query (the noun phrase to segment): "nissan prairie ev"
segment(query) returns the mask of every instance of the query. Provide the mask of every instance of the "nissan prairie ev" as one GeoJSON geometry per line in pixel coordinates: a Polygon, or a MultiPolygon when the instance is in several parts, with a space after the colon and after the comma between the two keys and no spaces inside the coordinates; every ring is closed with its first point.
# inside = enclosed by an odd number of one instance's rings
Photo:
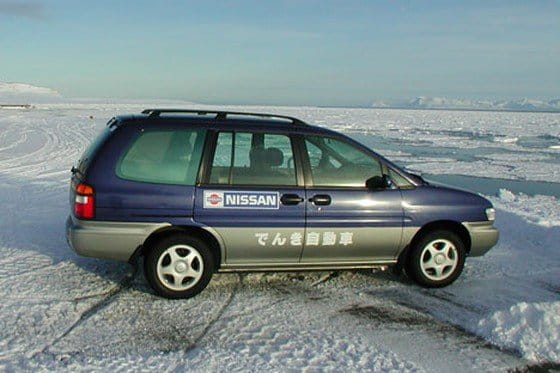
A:
{"type": "Polygon", "coordinates": [[[68,243],[79,255],[133,262],[142,255],[146,279],[158,295],[171,298],[189,298],[203,291],[215,272],[260,271],[296,271],[370,268],[394,265],[423,287],[441,287],[451,284],[462,272],[466,256],[482,256],[497,243],[499,231],[493,226],[495,212],[490,202],[477,194],[427,182],[418,176],[407,172],[382,156],[344,135],[325,128],[309,125],[295,118],[277,115],[215,111],[148,109],[137,115],[118,116],[111,120],[72,169],[70,197],[71,213],[65,226],[68,243]]]}

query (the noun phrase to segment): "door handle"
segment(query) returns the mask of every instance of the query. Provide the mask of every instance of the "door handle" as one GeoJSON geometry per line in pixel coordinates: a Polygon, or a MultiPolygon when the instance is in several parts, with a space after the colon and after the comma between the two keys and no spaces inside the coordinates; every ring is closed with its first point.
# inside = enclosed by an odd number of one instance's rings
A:
{"type": "Polygon", "coordinates": [[[318,194],[309,199],[309,202],[311,202],[316,205],[322,206],[331,204],[331,197],[328,195],[322,194],[318,194]]]}
{"type": "Polygon", "coordinates": [[[296,205],[304,201],[304,199],[296,194],[283,194],[280,199],[281,203],[285,205],[296,205]]]}

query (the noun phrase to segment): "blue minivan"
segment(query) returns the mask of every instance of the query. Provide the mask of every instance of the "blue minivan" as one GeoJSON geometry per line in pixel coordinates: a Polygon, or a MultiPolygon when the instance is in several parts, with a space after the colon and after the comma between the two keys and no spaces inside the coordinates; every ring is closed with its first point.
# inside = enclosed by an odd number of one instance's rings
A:
{"type": "Polygon", "coordinates": [[[137,115],[118,116],[111,120],[72,169],[70,200],[72,211],[65,225],[68,243],[80,255],[133,262],[142,255],[147,281],[158,294],[171,298],[189,298],[206,288],[214,272],[261,271],[294,271],[371,268],[394,265],[422,286],[441,287],[451,283],[461,274],[466,256],[481,256],[497,243],[499,231],[493,226],[495,211],[488,200],[476,194],[426,182],[421,177],[407,172],[382,156],[344,135],[325,128],[309,125],[293,117],[266,114],[168,109],[148,109],[137,115]]]}

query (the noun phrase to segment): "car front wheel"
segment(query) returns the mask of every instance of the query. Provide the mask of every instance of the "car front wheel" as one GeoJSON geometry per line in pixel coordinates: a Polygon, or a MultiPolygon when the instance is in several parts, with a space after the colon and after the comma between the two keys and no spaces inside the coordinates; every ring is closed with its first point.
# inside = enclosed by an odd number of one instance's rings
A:
{"type": "Polygon", "coordinates": [[[425,235],[412,247],[412,251],[408,258],[407,269],[407,274],[420,285],[428,287],[441,287],[449,285],[458,278],[462,271],[465,259],[465,248],[463,242],[457,235],[452,232],[446,231],[435,231],[425,235]]]}
{"type": "Polygon", "coordinates": [[[144,261],[144,270],[146,278],[150,285],[159,295],[169,298],[190,298],[201,292],[208,284],[212,276],[214,269],[213,257],[206,244],[197,238],[181,234],[175,234],[159,240],[147,254],[144,261]]]}

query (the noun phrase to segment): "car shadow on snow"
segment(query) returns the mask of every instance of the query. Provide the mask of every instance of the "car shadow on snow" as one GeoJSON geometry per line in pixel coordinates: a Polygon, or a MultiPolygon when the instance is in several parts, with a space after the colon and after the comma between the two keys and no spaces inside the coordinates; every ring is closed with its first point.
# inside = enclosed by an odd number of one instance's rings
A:
{"type": "Polygon", "coordinates": [[[3,270],[12,272],[3,275],[17,275],[31,267],[36,266],[57,268],[64,263],[72,263],[81,269],[92,273],[112,282],[119,282],[128,271],[129,264],[110,261],[80,257],[67,244],[65,234],[65,221],[70,211],[68,195],[69,182],[65,183],[50,179],[31,180],[26,178],[18,178],[0,173],[0,204],[3,214],[0,220],[0,254],[2,258],[0,262],[8,263],[3,270]]]}

